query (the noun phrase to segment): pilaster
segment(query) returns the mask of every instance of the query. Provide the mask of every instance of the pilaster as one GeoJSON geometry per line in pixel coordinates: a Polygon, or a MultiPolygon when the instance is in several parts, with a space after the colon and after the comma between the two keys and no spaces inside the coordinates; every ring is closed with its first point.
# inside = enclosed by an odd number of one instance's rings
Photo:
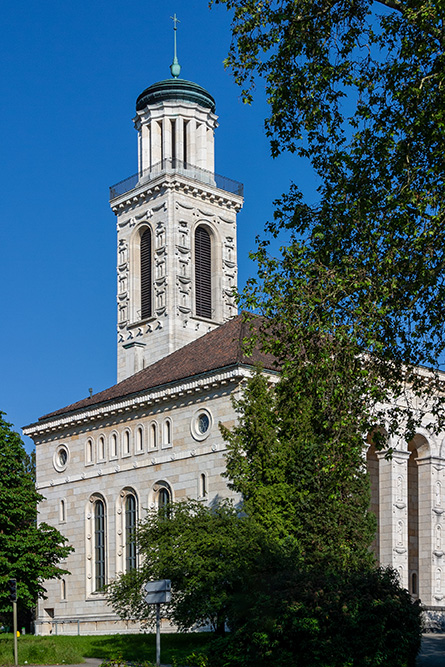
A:
{"type": "Polygon", "coordinates": [[[387,459],[387,451],[377,452],[379,465],[379,561],[381,565],[394,567],[399,573],[400,579],[403,586],[408,587],[408,518],[407,495],[407,464],[409,457],[409,452],[394,450],[391,457],[387,459]]]}

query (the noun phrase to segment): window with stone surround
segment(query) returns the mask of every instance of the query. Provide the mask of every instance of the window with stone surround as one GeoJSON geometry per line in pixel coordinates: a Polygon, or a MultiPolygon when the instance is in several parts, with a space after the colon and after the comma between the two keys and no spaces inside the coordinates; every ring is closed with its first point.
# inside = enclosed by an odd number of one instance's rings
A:
{"type": "Polygon", "coordinates": [[[125,499],[125,568],[126,572],[136,568],[137,564],[136,537],[136,530],[138,515],[138,506],[136,497],[133,492],[128,492],[125,499]]]}
{"type": "Polygon", "coordinates": [[[170,418],[166,418],[163,423],[163,435],[162,446],[163,448],[167,448],[172,446],[172,424],[170,418]]]}
{"type": "Polygon", "coordinates": [[[94,463],[93,456],[93,442],[91,438],[88,438],[86,442],[85,449],[85,464],[87,465],[91,465],[94,463]]]}
{"type": "Polygon", "coordinates": [[[150,425],[150,430],[149,428],[150,434],[150,449],[157,449],[158,447],[158,427],[156,422],[152,422],[150,425]]]}
{"type": "Polygon", "coordinates": [[[136,432],[136,447],[135,452],[138,453],[142,453],[144,450],[144,429],[142,425],[138,425],[136,432]]]}
{"type": "Polygon", "coordinates": [[[127,429],[123,432],[122,437],[122,456],[129,456],[130,454],[130,433],[129,429],[127,429]]]}
{"type": "Polygon", "coordinates": [[[105,438],[102,434],[98,439],[97,450],[97,460],[100,461],[104,461],[106,457],[105,456],[105,438]]]}
{"type": "Polygon", "coordinates": [[[94,586],[94,590],[98,592],[104,589],[106,582],[106,519],[105,502],[100,498],[96,498],[94,502],[94,586]]]}
{"type": "Polygon", "coordinates": [[[118,438],[117,433],[113,432],[110,437],[110,459],[114,459],[118,457],[118,438]]]}

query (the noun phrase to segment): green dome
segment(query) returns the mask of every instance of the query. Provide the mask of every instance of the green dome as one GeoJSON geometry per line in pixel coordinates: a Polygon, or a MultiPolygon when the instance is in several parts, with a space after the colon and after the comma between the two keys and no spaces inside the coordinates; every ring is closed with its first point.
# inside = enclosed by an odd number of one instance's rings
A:
{"type": "Polygon", "coordinates": [[[215,109],[215,102],[213,97],[204,88],[193,82],[177,78],[163,80],[152,85],[143,91],[138,97],[136,103],[136,111],[139,111],[150,105],[169,100],[183,100],[197,104],[214,113],[215,109]]]}

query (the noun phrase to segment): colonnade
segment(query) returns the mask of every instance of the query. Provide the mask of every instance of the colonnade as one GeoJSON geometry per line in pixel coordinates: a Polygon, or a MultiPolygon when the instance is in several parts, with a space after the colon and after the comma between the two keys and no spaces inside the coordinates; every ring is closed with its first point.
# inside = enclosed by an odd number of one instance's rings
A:
{"type": "Polygon", "coordinates": [[[417,434],[409,444],[395,442],[392,454],[388,457],[388,451],[376,451],[373,445],[369,446],[367,453],[367,463],[371,481],[371,508],[377,517],[378,529],[373,546],[380,564],[384,566],[391,566],[398,571],[402,585],[415,597],[420,599],[423,605],[436,607],[445,606],[445,493],[445,461],[440,448],[432,440],[431,436],[417,434]]]}

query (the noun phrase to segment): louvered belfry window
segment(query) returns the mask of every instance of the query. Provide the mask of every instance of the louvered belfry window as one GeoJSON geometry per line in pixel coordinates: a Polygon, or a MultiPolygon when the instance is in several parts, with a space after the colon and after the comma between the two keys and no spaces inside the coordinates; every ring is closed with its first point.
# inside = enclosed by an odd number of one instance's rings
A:
{"type": "Polygon", "coordinates": [[[140,258],[141,262],[141,319],[149,318],[152,314],[152,252],[151,233],[150,229],[146,229],[141,238],[140,250],[141,256],[140,258]]]}
{"type": "Polygon", "coordinates": [[[211,240],[210,235],[204,227],[197,227],[195,235],[195,284],[196,306],[196,315],[202,317],[211,318],[212,314],[211,291],[211,240]]]}

